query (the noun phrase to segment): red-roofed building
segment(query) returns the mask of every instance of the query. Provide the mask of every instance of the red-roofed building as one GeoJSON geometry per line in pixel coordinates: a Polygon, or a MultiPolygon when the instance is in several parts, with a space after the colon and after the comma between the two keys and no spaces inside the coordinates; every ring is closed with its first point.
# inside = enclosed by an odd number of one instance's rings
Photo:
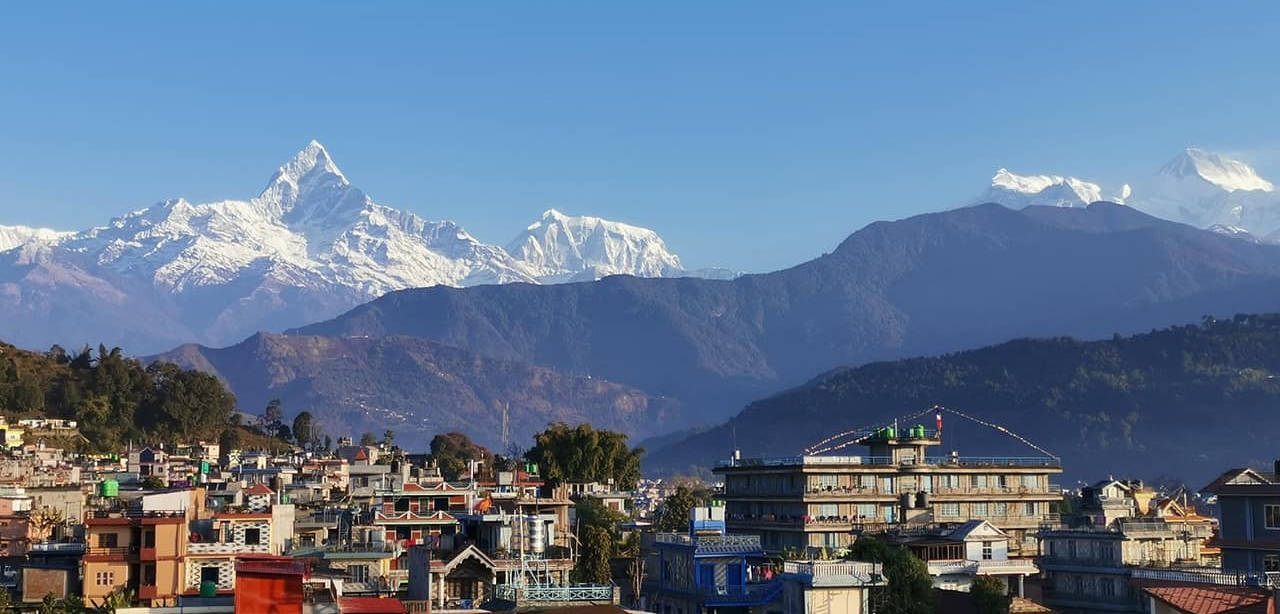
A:
{"type": "Polygon", "coordinates": [[[235,568],[235,613],[240,614],[302,614],[304,597],[304,585],[308,572],[306,562],[292,558],[267,556],[247,558],[237,561],[235,568]]]}
{"type": "Polygon", "coordinates": [[[399,600],[394,598],[364,597],[340,597],[338,602],[340,614],[407,614],[406,606],[399,600]]]}
{"type": "Polygon", "coordinates": [[[1152,614],[1275,614],[1275,598],[1270,590],[1262,588],[1203,585],[1181,585],[1179,586],[1152,586],[1143,588],[1144,594],[1148,597],[1149,605],[1148,611],[1152,614]]]}

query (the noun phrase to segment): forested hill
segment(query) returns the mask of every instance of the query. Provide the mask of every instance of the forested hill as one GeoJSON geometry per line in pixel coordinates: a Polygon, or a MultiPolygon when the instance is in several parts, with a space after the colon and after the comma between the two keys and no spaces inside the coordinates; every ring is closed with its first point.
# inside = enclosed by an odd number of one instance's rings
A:
{"type": "MultiPolygon", "coordinates": [[[[1017,340],[991,347],[930,358],[918,358],[837,369],[799,387],[753,403],[726,424],[653,451],[648,458],[651,468],[683,469],[694,464],[706,466],[727,457],[735,442],[745,456],[799,454],[803,448],[840,431],[914,412],[936,404],[956,408],[1019,432],[1061,457],[1067,472],[1062,483],[1116,476],[1180,478],[1197,487],[1226,468],[1244,465],[1268,465],[1280,452],[1275,443],[1280,432],[1280,314],[1242,316],[1090,343],[1067,338],[1017,340]]],[[[968,435],[959,442],[961,455],[981,456],[1032,452],[1016,443],[996,450],[968,435]]],[[[946,453],[957,444],[944,435],[946,453]]],[[[842,453],[866,453],[855,445],[842,453]]]]}
{"type": "Polygon", "coordinates": [[[28,417],[51,417],[77,420],[88,448],[101,451],[119,450],[127,441],[172,442],[178,439],[207,438],[217,439],[227,426],[237,401],[216,377],[199,371],[185,370],[171,363],[157,362],[145,366],[138,360],[124,356],[119,348],[91,350],[87,348],[71,354],[57,347],[44,354],[22,350],[0,342],[0,411],[10,420],[28,417]]]}

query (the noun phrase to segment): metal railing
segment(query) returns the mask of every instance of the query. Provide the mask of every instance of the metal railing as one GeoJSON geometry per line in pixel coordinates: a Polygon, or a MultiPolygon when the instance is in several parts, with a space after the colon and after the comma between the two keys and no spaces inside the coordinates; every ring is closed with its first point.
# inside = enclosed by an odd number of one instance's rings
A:
{"type": "Polygon", "coordinates": [[[1053,457],[973,457],[943,456],[925,457],[922,463],[915,459],[906,459],[895,463],[891,457],[881,456],[821,456],[807,455],[801,456],[731,459],[717,462],[717,467],[767,467],[853,465],[899,465],[908,466],[921,464],[943,466],[986,467],[1037,467],[1056,468],[1061,467],[1061,460],[1053,457]]]}
{"type": "Polygon", "coordinates": [[[761,546],[760,536],[754,535],[702,535],[694,537],[687,534],[677,533],[658,533],[655,537],[655,541],[659,543],[686,545],[695,545],[701,547],[726,546],[742,546],[757,547],[761,546]]]}
{"type": "Polygon", "coordinates": [[[1175,569],[1132,568],[1131,577],[1140,580],[1237,586],[1274,587],[1280,586],[1280,575],[1275,572],[1263,573],[1237,570],[1197,569],[1191,570],[1175,569]]]}
{"type": "Polygon", "coordinates": [[[722,604],[762,604],[770,601],[781,589],[781,581],[776,579],[772,581],[738,586],[702,586],[698,588],[704,603],[709,605],[722,604]]]}
{"type": "Polygon", "coordinates": [[[867,576],[871,574],[882,574],[882,564],[856,561],[852,562],[803,562],[785,561],[783,565],[783,573],[795,574],[813,578],[847,576],[867,576]]]}
{"type": "Polygon", "coordinates": [[[615,602],[616,587],[609,585],[586,584],[559,586],[517,585],[505,584],[494,587],[494,595],[496,599],[514,602],[518,604],[533,603],[593,602],[615,602]]]}

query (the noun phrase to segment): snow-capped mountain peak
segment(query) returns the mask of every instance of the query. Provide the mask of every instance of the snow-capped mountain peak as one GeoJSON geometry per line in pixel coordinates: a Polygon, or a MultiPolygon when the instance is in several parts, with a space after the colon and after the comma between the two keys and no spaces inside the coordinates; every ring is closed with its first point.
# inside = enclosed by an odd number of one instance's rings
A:
{"type": "Polygon", "coordinates": [[[531,224],[508,244],[507,251],[535,271],[542,282],[576,281],[618,274],[652,277],[678,275],[685,271],[678,257],[670,251],[657,233],[649,229],[589,216],[569,216],[553,208],[544,211],[540,219],[531,224]]]}
{"type": "Polygon", "coordinates": [[[1259,176],[1255,170],[1246,163],[1214,153],[1195,148],[1188,148],[1161,168],[1158,174],[1163,176],[1181,179],[1186,178],[1198,178],[1228,192],[1243,191],[1254,191],[1275,192],[1275,185],[1259,176]]]}
{"type": "Polygon", "coordinates": [[[1073,177],[1054,175],[1021,175],[1013,173],[1006,168],[1000,168],[992,178],[989,188],[981,198],[980,202],[994,202],[1017,208],[1034,205],[1073,207],[1086,206],[1091,203],[1104,200],[1121,204],[1129,196],[1130,190],[1127,184],[1114,193],[1106,194],[1100,185],[1073,177]]]}

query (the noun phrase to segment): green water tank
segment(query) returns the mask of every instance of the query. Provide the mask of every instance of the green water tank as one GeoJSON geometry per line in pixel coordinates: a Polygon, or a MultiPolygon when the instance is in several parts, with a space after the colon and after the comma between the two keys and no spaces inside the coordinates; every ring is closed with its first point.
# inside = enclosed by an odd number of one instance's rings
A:
{"type": "Polygon", "coordinates": [[[208,461],[200,461],[200,474],[208,474],[210,470],[210,465],[208,461]]]}
{"type": "Polygon", "coordinates": [[[896,429],[893,427],[886,427],[885,431],[886,437],[891,439],[896,437],[896,429]]]}
{"type": "Polygon", "coordinates": [[[212,598],[217,596],[217,582],[209,580],[201,581],[200,588],[200,596],[204,598],[212,598]]]}
{"type": "Polygon", "coordinates": [[[103,497],[114,497],[118,496],[119,490],[119,484],[117,480],[113,479],[108,479],[101,482],[99,486],[99,495],[103,497]]]}

